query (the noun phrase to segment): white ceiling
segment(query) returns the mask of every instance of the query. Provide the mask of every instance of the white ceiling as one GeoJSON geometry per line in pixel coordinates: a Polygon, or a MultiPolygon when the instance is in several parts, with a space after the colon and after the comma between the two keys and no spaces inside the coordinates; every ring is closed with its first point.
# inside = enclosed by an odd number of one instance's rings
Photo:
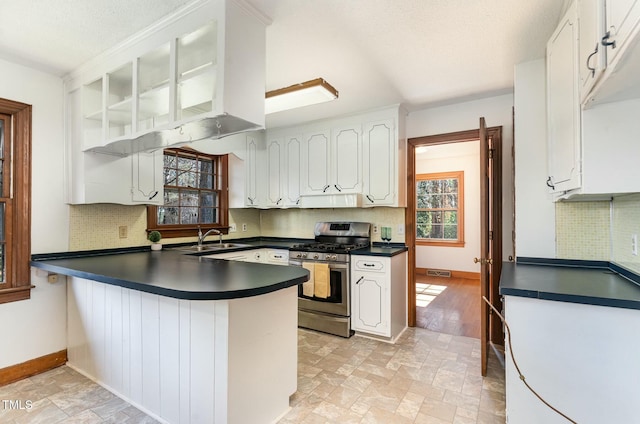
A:
{"type": "MultiPolygon", "coordinates": [[[[543,56],[546,42],[570,0],[246,0],[273,20],[267,31],[266,90],[272,90],[322,76],[340,91],[339,99],[333,102],[267,116],[267,127],[276,127],[401,103],[410,110],[510,92],[513,88],[513,65],[543,56]]],[[[186,4],[191,0],[23,0],[0,2],[0,57],[62,75],[155,21],[186,4]]]]}

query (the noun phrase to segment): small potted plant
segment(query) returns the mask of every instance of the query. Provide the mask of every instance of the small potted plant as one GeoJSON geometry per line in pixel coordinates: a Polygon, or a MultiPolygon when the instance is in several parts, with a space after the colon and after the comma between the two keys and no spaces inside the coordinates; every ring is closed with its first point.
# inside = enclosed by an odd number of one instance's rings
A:
{"type": "Polygon", "coordinates": [[[148,233],[148,240],[151,241],[151,250],[161,250],[163,245],[159,243],[162,237],[160,232],[155,230],[148,233]]]}

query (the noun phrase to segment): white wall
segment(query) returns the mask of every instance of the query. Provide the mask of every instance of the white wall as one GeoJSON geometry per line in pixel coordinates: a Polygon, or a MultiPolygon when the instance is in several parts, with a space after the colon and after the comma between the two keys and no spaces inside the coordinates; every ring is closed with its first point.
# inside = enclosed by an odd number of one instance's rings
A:
{"type": "MultiPolygon", "coordinates": [[[[61,78],[22,66],[0,60],[0,97],[32,105],[32,147],[33,151],[32,170],[32,253],[66,251],[68,246],[68,208],[63,202],[64,166],[63,112],[63,84],[61,78]]],[[[37,287],[31,292],[32,299],[0,305],[0,322],[8,323],[3,329],[3,334],[0,340],[0,368],[19,363],[66,348],[66,287],[64,281],[53,284],[46,283],[46,275],[37,275],[32,269],[32,283],[37,287]]]]}
{"type": "MultiPolygon", "coordinates": [[[[503,186],[502,210],[503,216],[503,260],[514,254],[512,241],[513,221],[513,160],[511,154],[513,143],[512,109],[514,100],[513,95],[509,94],[472,101],[444,106],[425,109],[410,113],[407,118],[407,139],[412,138],[475,129],[479,128],[479,118],[484,116],[487,127],[502,126],[502,146],[503,158],[502,162],[503,186]]],[[[476,255],[480,254],[479,249],[476,255]]]]}
{"type": "Polygon", "coordinates": [[[416,246],[416,266],[420,268],[453,270],[457,271],[480,272],[480,265],[473,263],[473,259],[480,250],[480,197],[479,174],[479,141],[426,147],[423,152],[416,152],[416,174],[456,171],[464,171],[464,235],[465,243],[464,247],[420,246],[416,246]]]}

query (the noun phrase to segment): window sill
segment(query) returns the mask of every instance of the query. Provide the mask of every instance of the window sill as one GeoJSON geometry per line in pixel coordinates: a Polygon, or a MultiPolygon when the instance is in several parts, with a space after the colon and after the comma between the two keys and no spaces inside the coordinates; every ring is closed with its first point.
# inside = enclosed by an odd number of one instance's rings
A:
{"type": "Polygon", "coordinates": [[[32,288],[36,287],[32,285],[27,286],[23,286],[14,288],[0,289],[0,304],[23,300],[27,300],[30,299],[30,293],[32,288]]]}
{"type": "Polygon", "coordinates": [[[419,246],[426,246],[449,247],[464,247],[466,242],[462,241],[432,241],[420,240],[416,240],[416,245],[419,246]]]}

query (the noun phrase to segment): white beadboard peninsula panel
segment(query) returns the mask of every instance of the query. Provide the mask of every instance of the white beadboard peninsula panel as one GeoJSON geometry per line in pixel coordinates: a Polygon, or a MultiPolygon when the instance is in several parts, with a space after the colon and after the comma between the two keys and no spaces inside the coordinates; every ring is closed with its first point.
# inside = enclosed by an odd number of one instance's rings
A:
{"type": "Polygon", "coordinates": [[[68,303],[68,364],[162,422],[173,423],[222,423],[273,422],[289,410],[289,397],[297,389],[297,288],[293,287],[264,295],[242,299],[215,301],[192,301],[169,298],[78,278],[69,278],[68,303]]]}

